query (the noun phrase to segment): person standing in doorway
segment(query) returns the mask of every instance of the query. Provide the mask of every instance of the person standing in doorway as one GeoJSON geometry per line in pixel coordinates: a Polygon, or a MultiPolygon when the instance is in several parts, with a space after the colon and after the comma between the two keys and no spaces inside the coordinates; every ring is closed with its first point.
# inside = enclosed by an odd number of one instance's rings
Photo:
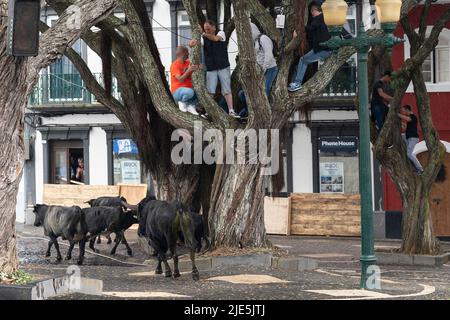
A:
{"type": "MultiPolygon", "coordinates": [[[[231,72],[225,31],[218,31],[216,22],[212,20],[207,20],[203,26],[198,26],[202,36],[201,44],[203,45],[204,56],[207,73],[206,78],[207,91],[213,96],[216,92],[219,81],[221,86],[222,93],[227,103],[229,114],[234,117],[238,118],[233,106],[233,99],[231,87],[231,72]]],[[[192,47],[198,45],[198,41],[194,39],[189,42],[189,46],[192,47]]]]}
{"type": "Polygon", "coordinates": [[[76,172],[75,180],[79,182],[84,182],[84,177],[85,173],[84,170],[85,170],[84,163],[84,159],[82,158],[78,158],[77,163],[78,161],[78,164],[76,172]]]}
{"type": "MultiPolygon", "coordinates": [[[[302,85],[307,68],[309,64],[328,58],[331,54],[331,51],[320,44],[332,38],[325,23],[321,7],[318,2],[314,2],[310,7],[311,18],[308,22],[306,28],[307,39],[311,50],[302,57],[300,59],[298,64],[295,78],[288,88],[289,92],[294,92],[300,90],[302,85]]],[[[294,31],[294,37],[298,37],[298,33],[294,31]]]]}
{"type": "Polygon", "coordinates": [[[414,153],[415,146],[419,143],[418,126],[418,119],[414,114],[410,105],[406,105],[401,108],[401,112],[398,116],[406,122],[406,130],[405,134],[407,150],[407,155],[410,160],[414,165],[418,174],[421,175],[424,171],[421,164],[414,153]]]}
{"type": "Polygon", "coordinates": [[[382,77],[375,83],[372,91],[371,110],[373,117],[374,115],[376,125],[379,132],[381,131],[390,108],[388,106],[391,101],[392,101],[393,97],[389,95],[385,91],[385,86],[389,85],[392,79],[392,75],[391,71],[386,71],[382,77]]]}

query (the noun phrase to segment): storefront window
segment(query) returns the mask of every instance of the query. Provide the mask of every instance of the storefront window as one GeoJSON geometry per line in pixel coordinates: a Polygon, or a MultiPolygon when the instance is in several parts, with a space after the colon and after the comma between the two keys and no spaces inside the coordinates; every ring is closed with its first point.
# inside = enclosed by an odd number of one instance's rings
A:
{"type": "Polygon", "coordinates": [[[358,137],[348,136],[346,137],[319,137],[319,180],[321,193],[359,193],[359,180],[358,137]]]}
{"type": "Polygon", "coordinates": [[[147,175],[143,169],[139,156],[138,149],[133,140],[129,139],[113,139],[113,179],[114,184],[145,184],[149,181],[147,175]]]}

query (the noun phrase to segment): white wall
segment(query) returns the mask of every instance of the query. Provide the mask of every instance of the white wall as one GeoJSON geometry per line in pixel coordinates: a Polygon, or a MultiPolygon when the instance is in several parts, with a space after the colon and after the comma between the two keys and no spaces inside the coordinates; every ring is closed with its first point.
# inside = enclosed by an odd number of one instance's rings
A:
{"type": "Polygon", "coordinates": [[[169,30],[176,32],[176,30],[171,30],[170,4],[164,0],[156,0],[153,6],[153,19],[152,24],[153,28],[153,32],[155,39],[156,44],[159,50],[162,62],[165,67],[166,71],[170,71],[170,66],[172,62],[172,51],[171,44],[172,34],[169,30]]]}
{"type": "Polygon", "coordinates": [[[36,135],[34,153],[35,168],[36,198],[36,203],[39,204],[43,202],[43,193],[44,175],[43,152],[43,145],[42,136],[40,132],[36,130],[36,135]]]}
{"type": "Polygon", "coordinates": [[[292,149],[293,173],[293,192],[298,193],[313,193],[313,168],[312,157],[311,130],[304,124],[297,124],[293,129],[293,145],[292,149]]]}
{"type": "Polygon", "coordinates": [[[16,200],[17,200],[16,207],[16,221],[20,223],[24,223],[25,221],[25,180],[23,176],[20,182],[19,187],[19,188],[16,200]]]}
{"type": "Polygon", "coordinates": [[[107,162],[108,164],[107,153],[107,141],[106,132],[101,128],[97,127],[93,127],[90,132],[89,139],[89,180],[90,185],[108,185],[108,169],[107,162]]]}
{"type": "Polygon", "coordinates": [[[115,115],[111,114],[74,114],[72,115],[68,115],[52,117],[47,117],[49,118],[43,117],[42,120],[42,125],[44,126],[59,125],[57,126],[72,125],[88,125],[95,126],[96,124],[100,125],[113,124],[120,124],[119,119],[115,115]]]}
{"type": "Polygon", "coordinates": [[[332,110],[316,110],[311,113],[310,120],[313,121],[323,121],[332,120],[336,121],[347,120],[359,120],[358,115],[356,111],[352,111],[338,110],[340,111],[332,110]]]}

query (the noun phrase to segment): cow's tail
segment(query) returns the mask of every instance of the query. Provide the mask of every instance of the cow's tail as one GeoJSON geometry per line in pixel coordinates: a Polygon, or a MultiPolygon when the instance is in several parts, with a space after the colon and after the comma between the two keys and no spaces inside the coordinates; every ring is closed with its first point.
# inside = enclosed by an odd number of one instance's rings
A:
{"type": "Polygon", "coordinates": [[[77,209],[76,209],[79,216],[79,219],[77,227],[77,234],[76,236],[77,240],[85,239],[88,232],[88,228],[87,226],[85,213],[82,210],[82,209],[78,207],[77,209]]]}

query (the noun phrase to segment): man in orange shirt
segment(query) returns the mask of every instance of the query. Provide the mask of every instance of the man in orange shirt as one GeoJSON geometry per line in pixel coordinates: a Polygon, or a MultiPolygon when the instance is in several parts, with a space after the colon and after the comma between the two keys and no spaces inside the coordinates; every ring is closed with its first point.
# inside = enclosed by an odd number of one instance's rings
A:
{"type": "Polygon", "coordinates": [[[177,59],[173,62],[170,69],[171,75],[171,91],[175,100],[178,104],[179,108],[182,112],[189,112],[198,116],[198,112],[196,111],[197,99],[195,91],[193,90],[192,77],[192,73],[200,69],[199,65],[191,65],[188,58],[189,52],[187,48],[183,46],[179,46],[176,50],[176,55],[177,59]]]}

